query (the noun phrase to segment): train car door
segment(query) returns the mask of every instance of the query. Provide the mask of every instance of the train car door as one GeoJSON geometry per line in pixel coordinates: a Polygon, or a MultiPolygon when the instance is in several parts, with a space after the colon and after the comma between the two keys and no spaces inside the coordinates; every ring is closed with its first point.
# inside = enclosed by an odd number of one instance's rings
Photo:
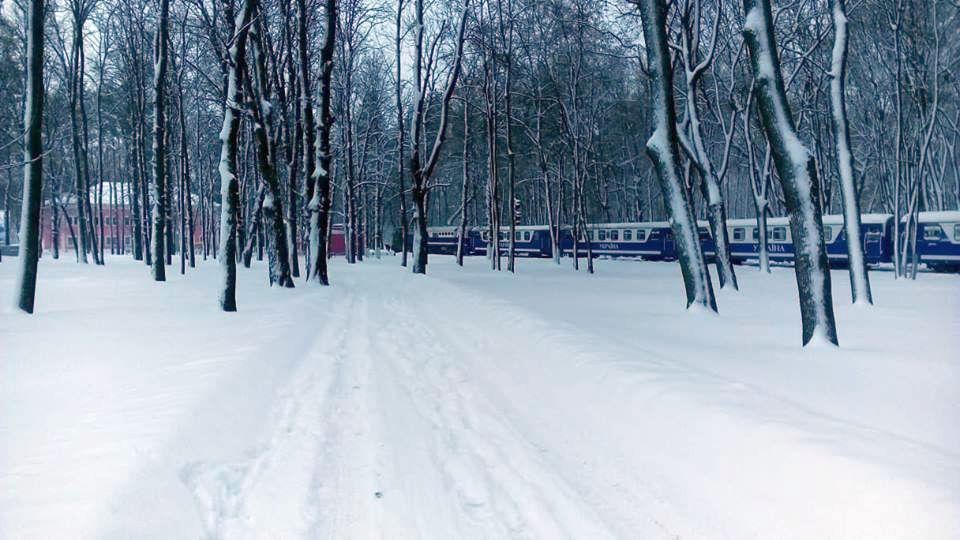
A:
{"type": "Polygon", "coordinates": [[[665,229],[663,235],[664,233],[664,242],[663,257],[666,259],[672,259],[676,257],[675,244],[673,234],[671,229],[665,229]]]}
{"type": "Polygon", "coordinates": [[[872,227],[863,227],[864,230],[863,247],[865,257],[868,262],[874,261],[879,262],[882,256],[882,240],[883,236],[882,232],[872,227]]]}

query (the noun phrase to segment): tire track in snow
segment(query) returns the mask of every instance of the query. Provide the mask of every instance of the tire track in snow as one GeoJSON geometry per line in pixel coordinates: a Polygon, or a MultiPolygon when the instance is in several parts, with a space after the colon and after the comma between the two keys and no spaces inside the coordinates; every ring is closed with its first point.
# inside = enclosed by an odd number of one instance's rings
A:
{"type": "MultiPolygon", "coordinates": [[[[298,537],[305,533],[315,518],[315,509],[310,505],[312,488],[310,469],[318,464],[316,457],[329,432],[329,402],[340,390],[345,330],[349,327],[355,298],[351,295],[327,307],[330,318],[320,321],[322,325],[319,335],[300,328],[294,336],[284,336],[260,352],[268,356],[280,355],[300,359],[289,375],[287,385],[274,399],[274,413],[265,431],[268,435],[258,444],[245,450],[246,457],[233,461],[217,463],[197,462],[184,467],[180,476],[194,493],[200,509],[207,537],[214,538],[298,537]]],[[[316,320],[314,310],[308,309],[305,319],[311,322],[316,320]]]]}
{"type": "Polygon", "coordinates": [[[388,319],[375,343],[392,345],[380,347],[381,367],[390,366],[389,374],[379,378],[382,385],[393,386],[393,410],[384,412],[395,419],[393,439],[405,436],[419,439],[412,448],[396,455],[395,467],[402,471],[417,471],[416,478],[399,479],[398,488],[412,491],[398,495],[415,501],[410,507],[413,531],[431,530],[438,537],[505,537],[528,538],[553,537],[613,537],[612,533],[569,484],[541,458],[541,449],[524,437],[475,383],[462,366],[472,364],[465,358],[485,352],[466,350],[456,343],[457,337],[442,330],[450,313],[430,313],[431,307],[420,302],[419,282],[396,289],[385,300],[384,316],[388,319]],[[451,493],[456,504],[451,510],[449,501],[437,500],[435,494],[451,493]]]}

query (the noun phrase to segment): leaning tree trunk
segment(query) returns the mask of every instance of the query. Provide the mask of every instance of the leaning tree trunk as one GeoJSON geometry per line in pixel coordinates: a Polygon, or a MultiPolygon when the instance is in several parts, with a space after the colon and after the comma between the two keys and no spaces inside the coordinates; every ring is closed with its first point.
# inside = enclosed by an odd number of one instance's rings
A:
{"type": "Polygon", "coordinates": [[[24,181],[19,232],[20,246],[19,264],[16,283],[17,307],[27,313],[33,313],[35,300],[37,269],[40,252],[40,216],[42,192],[42,123],[44,99],[43,68],[45,0],[30,0],[28,24],[27,47],[27,83],[24,113],[24,181]]]}
{"type": "Polygon", "coordinates": [[[666,6],[664,0],[648,0],[640,3],[648,61],[655,90],[652,105],[657,127],[647,143],[647,151],[656,168],[675,240],[687,298],[687,307],[696,304],[716,311],[716,303],[708,268],[704,259],[692,207],[690,193],[680,174],[676,117],[673,95],[672,72],[666,34],[666,6]]]}
{"type": "Polygon", "coordinates": [[[165,229],[167,213],[166,174],[166,137],[165,90],[167,61],[169,0],[161,0],[157,35],[155,39],[155,72],[154,76],[155,102],[155,111],[153,127],[154,199],[152,218],[152,241],[151,248],[153,256],[152,273],[155,281],[165,281],[165,262],[167,255],[165,247],[165,229]]]}
{"type": "Polygon", "coordinates": [[[872,304],[872,297],[867,268],[865,264],[861,232],[859,194],[855,186],[852,155],[846,110],[845,95],[845,67],[847,56],[848,40],[847,19],[845,9],[845,0],[831,0],[835,37],[832,57],[831,80],[831,97],[832,113],[843,204],[844,228],[847,244],[848,261],[852,299],[854,304],[872,304]]]}
{"type": "Polygon", "coordinates": [[[818,183],[812,155],[798,137],[787,100],[777,52],[769,0],[744,0],[745,19],[744,33],[749,50],[756,84],[758,103],[762,121],[783,190],[795,249],[795,269],[798,286],[802,321],[802,341],[804,346],[814,340],[838,343],[832,301],[829,269],[823,236],[821,212],[818,202],[818,183]]]}
{"type": "Polygon", "coordinates": [[[236,311],[236,258],[237,216],[239,204],[239,188],[236,175],[237,145],[240,123],[236,113],[240,107],[240,77],[246,50],[246,43],[253,6],[253,0],[244,0],[242,7],[234,22],[234,34],[228,54],[229,60],[223,124],[220,132],[221,150],[219,169],[221,184],[220,252],[218,256],[222,272],[222,285],[219,301],[221,309],[229,312],[236,311]]]}

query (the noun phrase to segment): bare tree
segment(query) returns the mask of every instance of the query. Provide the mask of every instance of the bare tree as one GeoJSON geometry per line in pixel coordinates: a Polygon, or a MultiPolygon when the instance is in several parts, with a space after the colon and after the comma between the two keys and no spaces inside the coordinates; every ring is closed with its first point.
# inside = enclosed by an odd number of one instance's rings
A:
{"type": "Polygon", "coordinates": [[[155,97],[153,132],[153,177],[154,199],[152,215],[152,241],[151,248],[153,257],[152,274],[155,281],[165,281],[165,261],[167,252],[165,228],[168,208],[167,194],[166,115],[166,76],[168,60],[168,52],[169,0],[160,0],[158,19],[158,28],[154,46],[154,87],[155,97]]]}
{"type": "Polygon", "coordinates": [[[414,60],[416,92],[412,126],[410,167],[412,183],[411,193],[417,222],[413,242],[413,273],[425,274],[428,260],[427,239],[427,200],[431,180],[435,171],[446,136],[449,106],[460,74],[466,23],[469,11],[469,0],[465,1],[457,32],[455,54],[440,104],[440,118],[433,145],[426,160],[422,159],[420,150],[425,127],[425,105],[427,97],[431,65],[424,53],[424,33],[423,0],[416,0],[416,44],[414,60]]]}
{"type": "Polygon", "coordinates": [[[227,56],[228,61],[223,124],[220,134],[221,148],[219,171],[221,182],[221,215],[220,224],[221,250],[218,256],[222,271],[222,286],[219,299],[221,310],[231,312],[237,310],[236,292],[237,215],[239,204],[239,188],[236,173],[237,151],[240,120],[237,114],[241,109],[241,90],[242,74],[245,67],[246,44],[255,0],[244,0],[233,24],[233,35],[227,56]]]}
{"type": "Polygon", "coordinates": [[[831,74],[831,104],[837,156],[837,163],[842,191],[843,203],[844,229],[846,240],[852,299],[854,303],[872,304],[872,298],[861,238],[860,210],[859,195],[854,179],[854,170],[845,99],[848,38],[847,18],[844,0],[831,0],[831,9],[835,34],[832,57],[831,74]]]}
{"type": "Polygon", "coordinates": [[[797,135],[784,87],[773,29],[772,17],[769,0],[743,0],[745,14],[744,33],[750,52],[756,86],[758,103],[765,132],[770,145],[774,163],[783,188],[795,249],[795,266],[800,299],[802,323],[802,341],[805,346],[815,339],[838,343],[832,301],[829,269],[824,241],[816,171],[812,155],[797,135]]]}
{"type": "Polygon", "coordinates": [[[44,102],[43,76],[45,0],[30,0],[29,7],[27,45],[27,76],[26,101],[24,111],[24,174],[22,204],[19,233],[20,245],[19,265],[16,279],[17,307],[27,313],[33,313],[35,300],[38,261],[40,253],[40,213],[42,193],[42,122],[44,102]]]}
{"type": "Polygon", "coordinates": [[[666,6],[664,0],[646,0],[639,3],[647,52],[647,61],[654,86],[652,107],[657,126],[647,143],[648,156],[655,164],[675,240],[686,292],[687,307],[695,304],[717,310],[708,268],[704,259],[691,203],[689,190],[683,181],[680,172],[675,108],[673,98],[672,72],[666,34],[666,6]]]}

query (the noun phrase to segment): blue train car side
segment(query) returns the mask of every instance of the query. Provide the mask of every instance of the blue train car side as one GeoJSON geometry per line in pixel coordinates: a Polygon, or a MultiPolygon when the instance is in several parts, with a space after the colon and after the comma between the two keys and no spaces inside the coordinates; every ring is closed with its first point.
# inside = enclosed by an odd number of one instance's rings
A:
{"type": "MultiPolygon", "coordinates": [[[[553,257],[552,246],[549,227],[544,225],[536,225],[534,226],[516,226],[514,233],[514,250],[516,255],[520,257],[545,258],[553,257]]],[[[499,246],[501,254],[506,254],[509,249],[509,238],[510,234],[509,227],[501,227],[499,234],[499,246]]],[[[478,230],[479,235],[477,254],[486,254],[490,232],[486,229],[478,230]]]]}
{"type": "MultiPolygon", "coordinates": [[[[428,227],[427,249],[429,254],[444,254],[455,255],[457,251],[459,228],[454,226],[446,227],[428,227]]],[[[479,231],[473,228],[467,228],[464,243],[464,254],[468,256],[477,254],[478,247],[481,243],[479,231]]],[[[408,250],[412,250],[413,240],[413,234],[409,233],[406,239],[406,245],[408,250]]]]}
{"type": "Polygon", "coordinates": [[[953,272],[960,272],[960,211],[942,211],[940,212],[919,212],[917,222],[916,250],[919,260],[934,271],[953,272]]]}
{"type": "MultiPolygon", "coordinates": [[[[861,218],[861,239],[867,264],[874,265],[892,260],[893,216],[888,214],[864,214],[861,218]]],[[[730,241],[731,258],[736,264],[759,259],[759,230],[755,219],[728,219],[728,233],[730,241]]],[[[767,219],[767,233],[768,255],[771,261],[789,262],[794,258],[794,245],[788,217],[776,217],[767,219]]],[[[829,261],[835,265],[844,265],[847,259],[847,240],[843,227],[843,215],[824,215],[823,219],[825,244],[829,261]]]]}
{"type": "MultiPolygon", "coordinates": [[[[589,223],[580,234],[578,256],[587,257],[586,244],[588,237],[594,257],[630,257],[648,260],[674,260],[678,257],[672,231],[668,222],[589,223]]],[[[933,270],[960,272],[960,211],[946,212],[921,212],[918,217],[917,251],[919,260],[933,270]]],[[[891,262],[893,258],[894,218],[889,214],[863,214],[861,218],[861,241],[867,264],[874,265],[891,262]]],[[[732,261],[739,264],[759,258],[759,231],[755,219],[728,219],[728,232],[732,261]]],[[[549,226],[517,226],[513,243],[519,257],[549,257],[553,255],[549,226]]],[[[793,262],[794,245],[788,217],[774,217],[767,220],[768,255],[772,262],[793,262]]],[[[847,261],[847,241],[841,215],[824,215],[823,220],[824,241],[831,266],[844,266],[847,261]]],[[[458,229],[454,227],[430,227],[428,231],[428,252],[436,254],[456,254],[458,229]]],[[[470,228],[464,243],[465,255],[481,255],[487,252],[489,231],[482,228],[470,228]]],[[[706,221],[697,221],[704,256],[709,260],[715,257],[715,244],[706,221]]],[[[565,227],[560,230],[559,248],[562,256],[573,256],[573,228],[565,227]]],[[[501,255],[509,249],[509,228],[503,227],[499,233],[501,255]]],[[[412,243],[411,235],[408,239],[408,248],[412,243]]]]}
{"type": "MultiPolygon", "coordinates": [[[[628,222],[626,223],[608,223],[590,224],[585,227],[591,243],[591,250],[594,256],[625,257],[634,257],[650,260],[673,260],[677,258],[676,248],[672,230],[668,222],[628,222]]],[[[706,257],[713,258],[715,254],[715,244],[709,233],[707,222],[699,220],[698,227],[702,246],[706,257]]],[[[560,238],[560,248],[564,256],[573,256],[573,236],[570,228],[562,230],[560,238]]],[[[586,238],[582,232],[578,248],[578,256],[587,256],[586,238]]]]}

